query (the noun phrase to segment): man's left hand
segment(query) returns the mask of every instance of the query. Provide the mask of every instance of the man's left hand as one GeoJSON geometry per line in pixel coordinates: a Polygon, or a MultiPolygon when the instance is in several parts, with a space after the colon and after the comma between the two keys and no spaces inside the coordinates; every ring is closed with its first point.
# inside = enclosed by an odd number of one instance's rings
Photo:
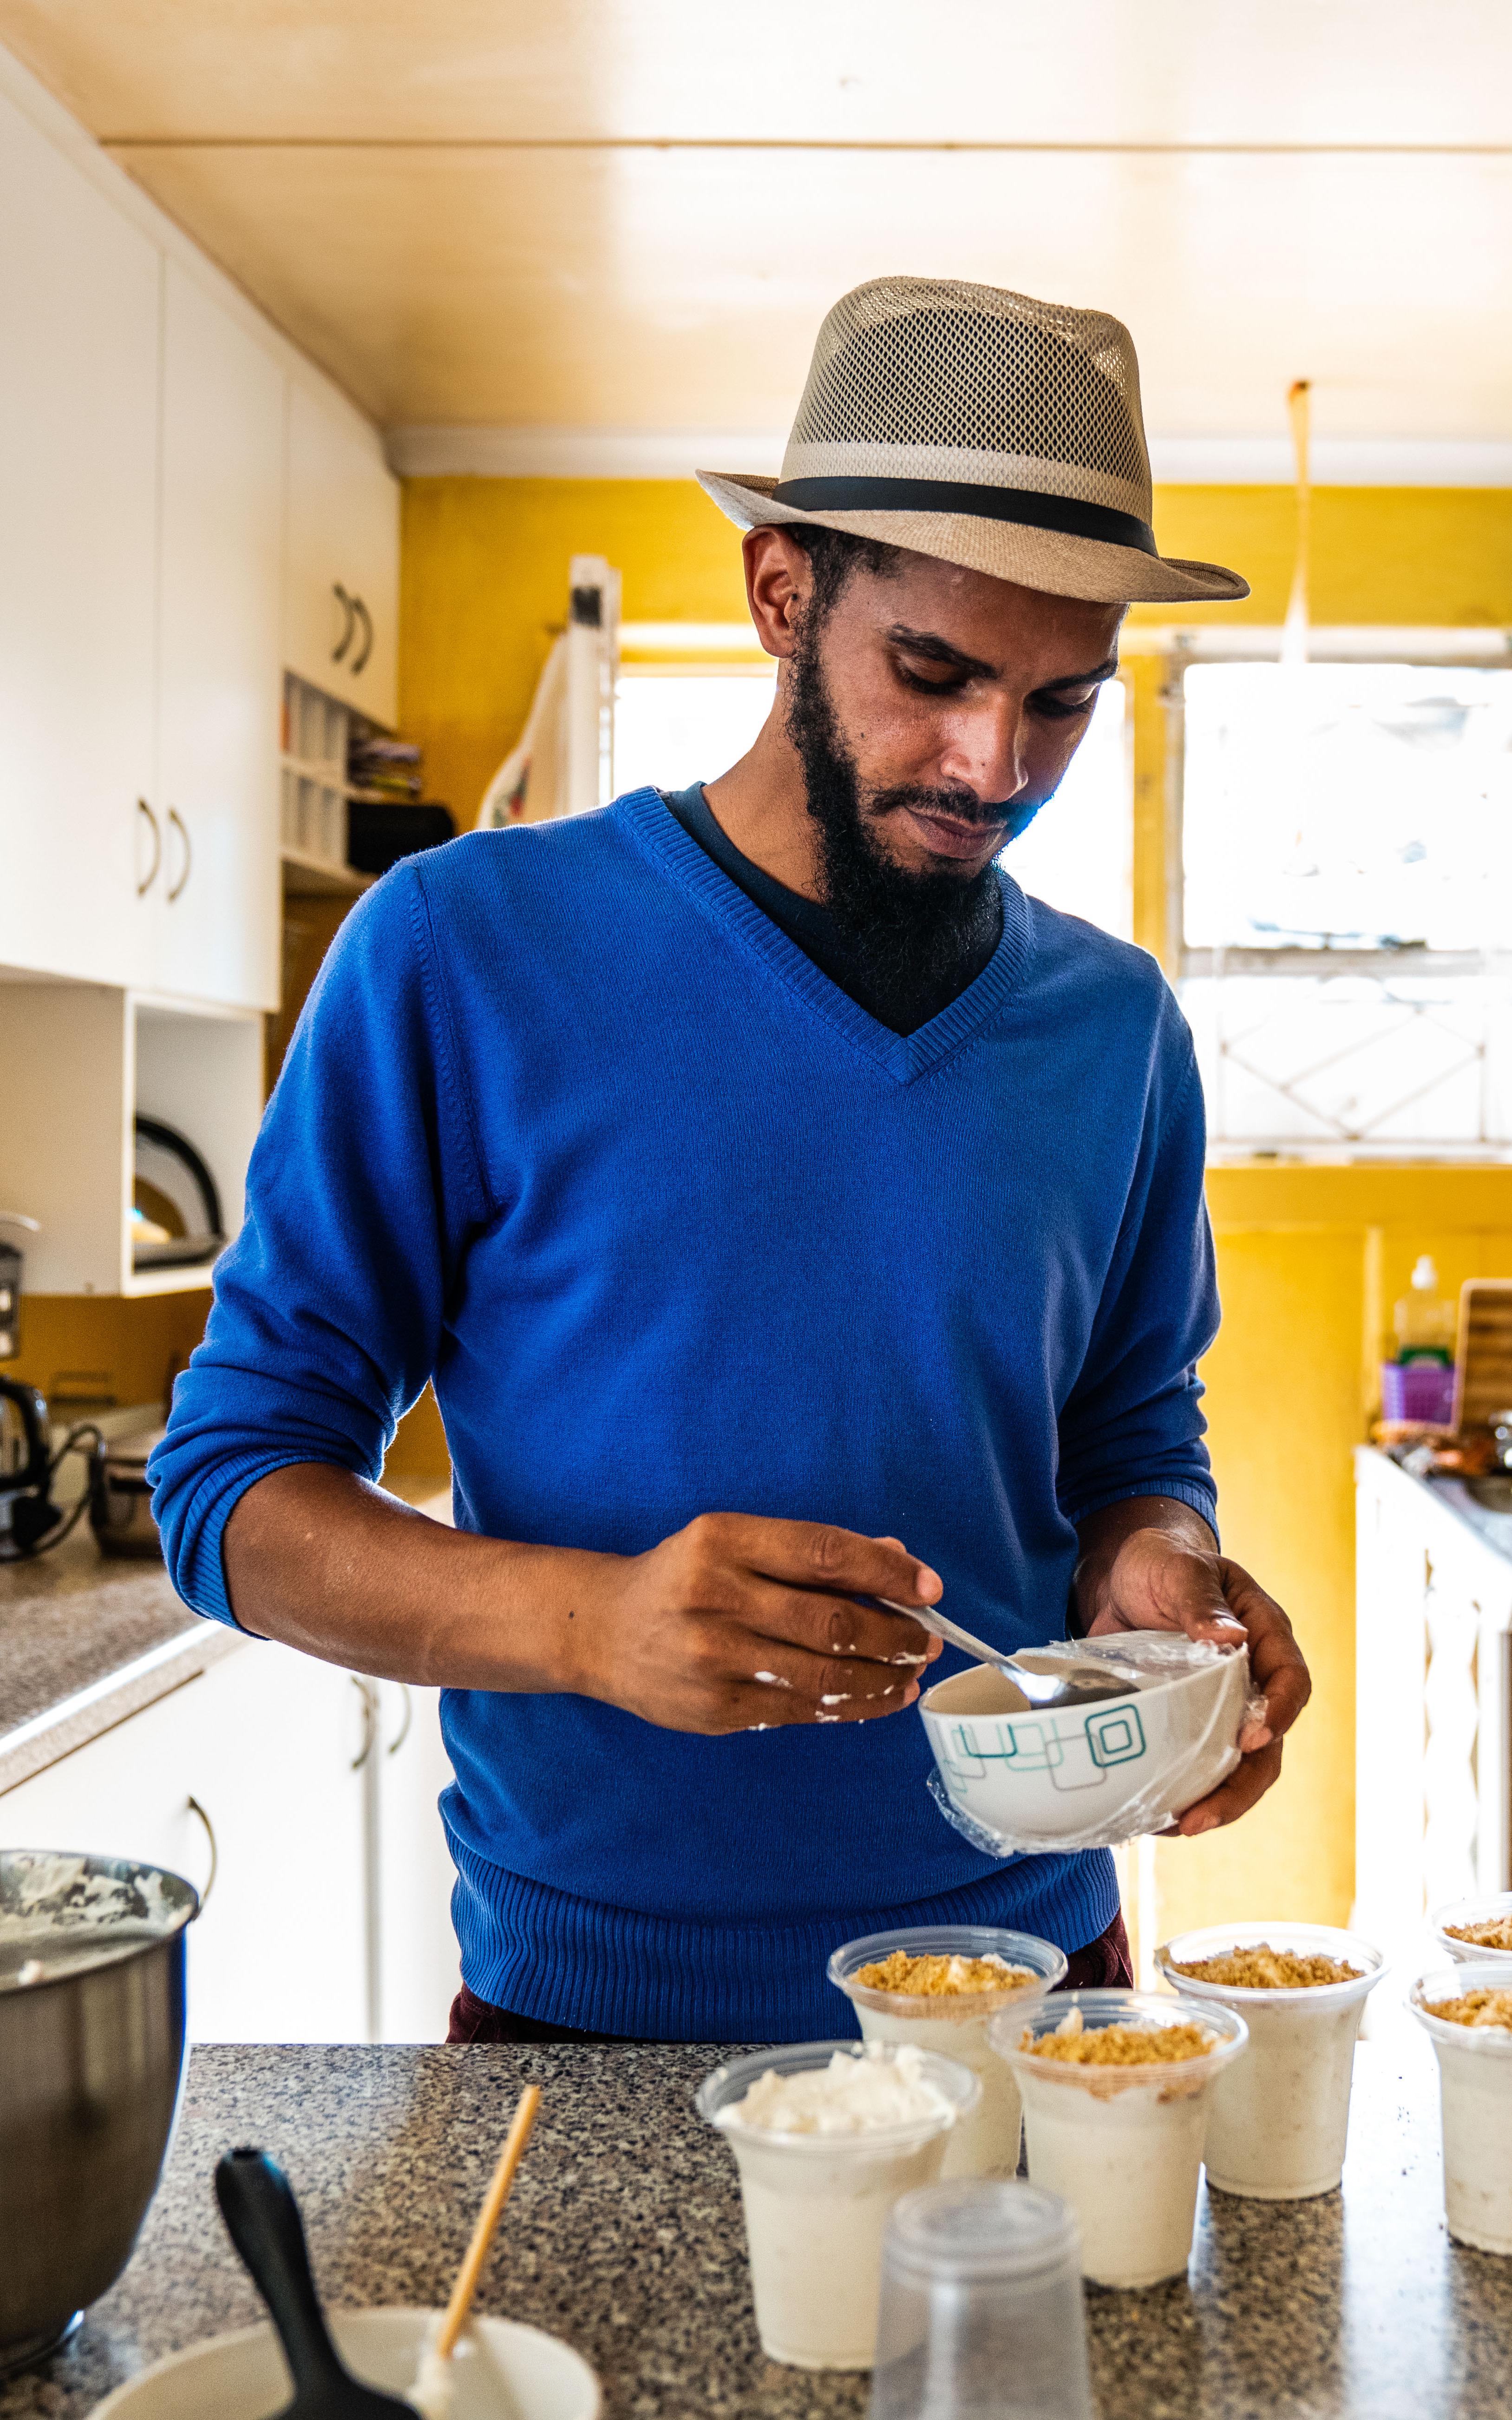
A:
{"type": "Polygon", "coordinates": [[[1171,1631],[1223,1646],[1247,1638],[1253,1681],[1266,1701],[1263,1718],[1251,1721],[1241,1735],[1242,1762],[1222,1787],[1183,1812],[1174,1829],[1188,1838],[1233,1821],[1251,1807],[1280,1776],[1283,1738],[1311,1695],[1311,1677],[1286,1614],[1247,1572],[1221,1553],[1204,1521],[1171,1498],[1138,1498],[1090,1516],[1081,1529],[1083,1552],[1073,1585],[1073,1621],[1085,1637],[1135,1630],[1171,1631]]]}

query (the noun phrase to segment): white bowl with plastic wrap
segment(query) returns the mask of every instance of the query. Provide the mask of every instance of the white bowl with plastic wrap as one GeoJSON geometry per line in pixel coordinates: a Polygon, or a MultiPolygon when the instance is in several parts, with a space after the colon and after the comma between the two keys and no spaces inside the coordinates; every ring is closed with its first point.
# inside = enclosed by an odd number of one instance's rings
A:
{"type": "Polygon", "coordinates": [[[1164,1827],[1218,1786],[1240,1763],[1239,1740],[1252,1704],[1247,1649],[1223,1650],[1167,1634],[1134,1633],[1034,1651],[1037,1664],[1059,1655],[1107,1663],[1111,1678],[1128,1678],[1127,1693],[1088,1705],[1037,1710],[995,1666],[976,1665],[926,1691],[918,1705],[937,1767],[929,1784],[944,1814],[985,1854],[1057,1851],[1109,1845],[1164,1827]]]}

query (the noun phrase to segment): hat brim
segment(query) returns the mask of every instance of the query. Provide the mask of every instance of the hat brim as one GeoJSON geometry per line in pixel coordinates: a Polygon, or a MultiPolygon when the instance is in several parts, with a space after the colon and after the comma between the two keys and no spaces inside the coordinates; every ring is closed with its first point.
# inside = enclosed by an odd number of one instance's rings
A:
{"type": "Polygon", "coordinates": [[[725,514],[741,528],[798,523],[825,527],[909,550],[1041,592],[1101,603],[1240,601],[1250,594],[1248,583],[1233,571],[1211,564],[1149,555],[1141,550],[984,517],[907,511],[808,511],[774,500],[777,478],[754,474],[724,474],[699,471],[698,483],[725,514]]]}

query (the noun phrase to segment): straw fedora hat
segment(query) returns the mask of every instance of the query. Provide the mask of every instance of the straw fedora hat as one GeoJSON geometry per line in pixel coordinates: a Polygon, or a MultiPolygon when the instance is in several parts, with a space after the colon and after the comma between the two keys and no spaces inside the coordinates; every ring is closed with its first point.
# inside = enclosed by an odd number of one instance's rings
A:
{"type": "Polygon", "coordinates": [[[779,477],[699,472],[701,486],[739,527],[811,523],[904,548],[1044,592],[1103,602],[1236,601],[1250,593],[1242,578],[1216,565],[1161,557],[1150,525],[1151,484],[1133,339],[1119,319],[974,284],[899,276],[873,280],[842,297],[825,319],[779,477]]]}

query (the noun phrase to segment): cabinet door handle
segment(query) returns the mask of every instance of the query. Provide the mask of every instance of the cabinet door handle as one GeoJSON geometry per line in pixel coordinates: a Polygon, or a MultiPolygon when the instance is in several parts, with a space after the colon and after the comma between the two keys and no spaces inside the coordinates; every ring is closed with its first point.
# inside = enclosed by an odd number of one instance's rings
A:
{"type": "Polygon", "coordinates": [[[358,1691],[362,1701],[363,1729],[362,1745],[358,1754],[351,1761],[351,1771],[358,1772],[366,1764],[375,1743],[377,1725],[377,1691],[356,1674],[350,1676],[353,1685],[358,1691]]]}
{"type": "Polygon", "coordinates": [[[136,896],[142,897],[154,882],[161,868],[162,848],[161,829],[151,808],[145,799],[138,798],[136,804],[138,814],[147,818],[152,837],[153,852],[151,866],[146,876],[136,883],[136,896]]]}
{"type": "Polygon", "coordinates": [[[166,893],[167,900],[171,905],[180,897],[190,877],[193,863],[192,845],[187,827],[176,809],[170,806],[166,812],[167,823],[178,833],[183,848],[183,865],[181,874],[166,893]]]}
{"type": "Polygon", "coordinates": [[[374,642],[374,629],[372,620],[364,602],[359,596],[354,596],[350,601],[356,616],[360,617],[363,629],[363,636],[359,652],[352,661],[349,668],[353,675],[359,675],[363,671],[371,654],[374,642]]]}
{"type": "Polygon", "coordinates": [[[403,1702],[402,1720],[396,1735],[388,1745],[387,1754],[391,1757],[397,1754],[404,1745],[412,1726],[413,1703],[411,1692],[408,1684],[398,1683],[403,1702]]]}
{"type": "Polygon", "coordinates": [[[210,1856],[209,1872],[200,1896],[200,1913],[209,1904],[218,1873],[218,1845],[215,1832],[210,1817],[200,1802],[191,1794],[187,1802],[189,1810],[197,1818],[203,1826],[208,1842],[210,1856]]]}
{"type": "Polygon", "coordinates": [[[332,661],[341,663],[350,646],[355,629],[356,617],[354,601],[339,582],[333,584],[333,593],[345,613],[345,626],[341,639],[332,652],[332,661]]]}

